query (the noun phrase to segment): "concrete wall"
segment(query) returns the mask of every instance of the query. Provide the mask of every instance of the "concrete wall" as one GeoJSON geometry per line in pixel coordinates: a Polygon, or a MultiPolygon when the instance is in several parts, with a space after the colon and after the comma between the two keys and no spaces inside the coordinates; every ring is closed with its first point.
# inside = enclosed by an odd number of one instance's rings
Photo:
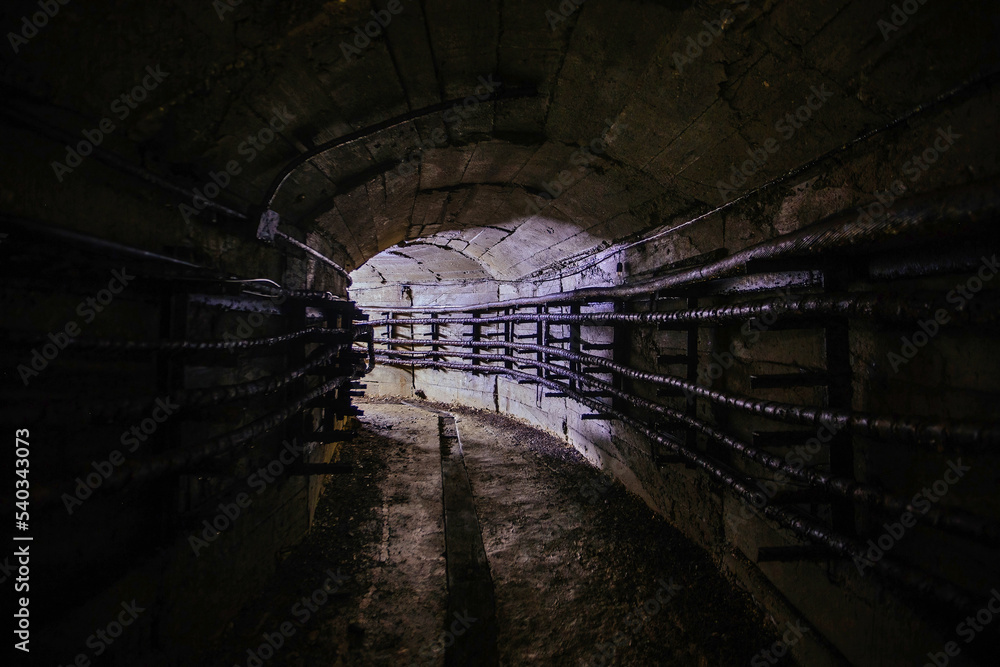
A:
{"type": "MultiPolygon", "coordinates": [[[[116,619],[122,604],[133,601],[145,611],[100,658],[113,665],[183,665],[209,640],[274,571],[282,553],[307,533],[324,477],[282,477],[259,495],[251,489],[252,504],[196,556],[189,539],[220,514],[219,502],[230,504],[248,475],[277,458],[283,439],[280,431],[225,460],[204,465],[202,471],[168,478],[101,498],[91,498],[69,515],[61,502],[37,516],[35,537],[38,584],[39,629],[32,651],[52,664],[70,664],[80,653],[94,660],[99,647],[89,635],[116,619]]],[[[6,214],[197,263],[226,275],[269,279],[286,286],[344,293],[344,281],[307,261],[288,256],[254,239],[254,228],[238,230],[200,218],[185,224],[174,200],[153,188],[140,186],[94,159],[66,178],[56,197],[50,192],[57,184],[45,159],[50,147],[28,134],[9,134],[2,152],[6,214]]],[[[107,460],[127,426],[81,407],[68,411],[64,402],[42,400],[47,395],[102,399],[165,396],[174,389],[246,382],[288,367],[285,351],[254,359],[233,354],[222,366],[190,364],[180,368],[167,356],[125,354],[98,356],[65,351],[25,388],[16,372],[7,372],[8,389],[28,400],[26,413],[14,404],[4,408],[3,421],[41,419],[32,429],[35,439],[32,462],[40,486],[93,473],[90,462],[107,460]]],[[[144,277],[149,263],[118,258],[110,264],[139,276],[91,323],[83,326],[84,336],[145,341],[161,337],[218,340],[238,333],[241,313],[190,305],[180,318],[169,322],[171,310],[163,305],[170,288],[186,286],[144,277]]],[[[83,322],[74,307],[108,281],[109,272],[89,266],[92,256],[75,245],[50,245],[59,250],[39,274],[19,276],[5,297],[5,325],[28,337],[62,330],[67,321],[83,322]]],[[[124,458],[129,462],[239,427],[270,406],[257,399],[243,409],[229,405],[192,417],[190,412],[175,414],[139,449],[124,458]]],[[[4,240],[5,251],[20,262],[36,243],[47,243],[30,228],[14,226],[4,240]]],[[[268,315],[254,336],[274,335],[287,325],[281,316],[268,315]]],[[[27,361],[23,348],[7,349],[8,371],[27,361]]],[[[307,454],[310,461],[329,461],[334,446],[324,445],[307,454]]]]}
{"type": "MultiPolygon", "coordinates": [[[[280,168],[312,147],[408,112],[475,93],[482,76],[535,85],[537,96],[480,105],[458,123],[439,114],[392,126],[317,157],[292,174],[273,202],[284,229],[352,270],[389,248],[401,253],[389,274],[357,286],[366,303],[453,304],[634,280],[674,262],[723,248],[733,251],[866,201],[901,178],[910,193],[997,176],[997,91],[985,85],[730,209],[577,271],[595,250],[678,225],[894,119],[993,68],[998,63],[995,2],[919,3],[915,14],[893,19],[898,2],[776,2],[588,0],[553,22],[548,13],[572,3],[489,0],[474,11],[446,0],[413,3],[357,57],[345,57],[340,47],[371,19],[372,2],[239,3],[220,12],[212,3],[94,3],[70,3],[7,61],[1,75],[8,97],[0,155],[0,208],[6,213],[189,260],[233,275],[343,293],[344,283],[312,262],[290,259],[254,240],[255,215],[280,168]],[[203,187],[235,159],[242,170],[218,200],[249,213],[248,221],[181,213],[180,200],[90,158],[60,179],[51,166],[99,122],[155,66],[171,74],[101,143],[127,161],[186,187],[203,187]],[[836,94],[731,193],[716,185],[778,132],[777,125],[824,85],[836,94]],[[910,175],[907,165],[949,127],[961,136],[930,169],[910,175]],[[239,146],[268,128],[277,108],[290,117],[251,162],[239,146]],[[694,39],[710,40],[687,63],[678,60],[694,39]],[[577,162],[584,146],[602,147],[584,166],[577,162]],[[62,130],[68,140],[30,126],[30,120],[62,130]]],[[[705,544],[774,610],[780,598],[760,582],[794,583],[788,570],[742,567],[723,539],[728,535],[748,549],[771,536],[766,525],[734,531],[727,499],[695,471],[650,468],[642,439],[602,423],[579,420],[580,408],[509,383],[418,371],[416,381],[381,368],[369,384],[377,392],[404,396],[415,390],[509,411],[562,435],[705,544]]],[[[994,413],[996,361],[977,332],[950,336],[895,375],[885,374],[885,357],[900,332],[870,330],[861,322],[853,331],[856,407],[956,416],[994,413]]],[[[158,488],[90,522],[53,523],[50,544],[83,544],[70,557],[53,549],[49,562],[68,565],[65,601],[53,608],[83,608],[97,588],[128,595],[132,572],[158,564],[150,545],[170,544],[186,524],[176,516],[177,488],[158,488]],[[72,573],[102,572],[86,591],[72,573]]],[[[11,291],[5,318],[16,332],[46,334],[90,288],[81,277],[65,272],[44,289],[11,291]]],[[[160,392],[156,369],[116,358],[114,366],[65,362],[45,377],[54,392],[62,382],[84,394],[115,388],[127,396],[160,392]]],[[[115,432],[84,429],[76,416],[47,431],[51,476],[77,473],[114,445],[115,432]]],[[[262,574],[277,549],[271,531],[294,540],[308,509],[305,493],[289,489],[245,543],[262,574]]],[[[814,340],[748,346],[735,339],[739,360],[718,385],[742,390],[749,369],[791,367],[816,354],[814,340]]],[[[935,458],[909,454],[906,470],[894,463],[903,453],[857,443],[859,474],[897,488],[934,468],[935,458]]],[[[131,337],[159,330],[160,310],[130,296],[91,329],[93,335],[131,337]]],[[[861,631],[836,636],[841,652],[864,664],[868,637],[906,635],[882,630],[876,618],[861,631]]],[[[646,337],[632,341],[636,364],[670,348],[667,340],[646,337]]],[[[3,5],[4,24],[17,30],[37,8],[30,2],[3,5]]],[[[199,590],[173,569],[152,597],[199,590]]],[[[702,407],[705,415],[744,433],[752,427],[739,416],[702,407]]],[[[727,349],[733,330],[705,332],[704,353],[727,349]]],[[[811,585],[840,576],[834,566],[802,565],[811,585]]],[[[966,501],[993,513],[996,502],[972,483],[966,501]]],[[[68,256],[38,269],[38,281],[79,258],[68,256]]],[[[187,482],[204,499],[219,491],[212,483],[187,482]]],[[[216,424],[239,424],[244,415],[225,413],[216,424]]],[[[167,628],[174,621],[157,613],[147,621],[167,628]]],[[[900,658],[889,641],[885,662],[900,658]]],[[[859,583],[859,600],[875,597],[859,583]]],[[[274,454],[274,441],[256,459],[274,454]]]]}
{"type": "MultiPolygon", "coordinates": [[[[754,595],[779,626],[801,618],[814,631],[792,650],[802,665],[905,665],[918,663],[956,637],[950,632],[957,620],[928,619],[926,607],[915,605],[875,576],[861,576],[853,562],[837,560],[756,563],[757,547],[801,544],[789,531],[762,517],[702,472],[672,463],[660,469],[651,462],[651,445],[646,438],[616,423],[580,419],[591,410],[567,399],[543,397],[546,389],[491,376],[380,366],[368,377],[369,395],[410,396],[419,391],[429,399],[500,411],[523,419],[572,443],[591,463],[609,472],[713,555],[719,567],[754,595]]],[[[968,174],[991,175],[998,171],[992,151],[986,148],[998,128],[989,102],[980,99],[923,119],[797,178],[782,194],[763,198],[759,205],[736,207],[612,256],[590,271],[557,281],[496,285],[503,297],[542,294],[561,288],[626,281],[662,272],[672,263],[722,248],[732,252],[816,221],[829,214],[867,204],[899,178],[907,181],[907,195],[967,182],[968,174]],[[910,180],[901,165],[933,144],[941,127],[953,127],[961,136],[920,179],[910,180]],[[626,276],[616,271],[618,261],[628,267],[626,276]]],[[[925,352],[895,371],[887,355],[900,350],[901,336],[913,336],[911,325],[878,327],[862,320],[851,322],[850,339],[854,410],[968,420],[995,414],[1000,384],[991,331],[945,327],[925,352]]],[[[821,389],[750,390],[749,375],[823,368],[825,349],[822,333],[770,331],[748,338],[739,324],[702,328],[699,341],[702,371],[720,366],[715,355],[732,355],[732,362],[710,386],[760,398],[822,406],[825,394],[821,389]]],[[[1000,580],[1000,574],[987,549],[919,527],[900,544],[891,556],[921,563],[935,573],[972,590],[988,590],[1000,580]]],[[[857,478],[871,481],[906,497],[940,477],[957,452],[921,451],[854,438],[857,478]]],[[[1000,507],[995,492],[996,464],[988,455],[965,454],[961,459],[973,469],[942,501],[946,506],[972,508],[983,517],[1000,518],[1000,507]]],[[[683,334],[635,329],[629,358],[634,367],[655,371],[657,354],[684,352],[683,334]]],[[[698,400],[698,416],[745,438],[770,422],[698,400]]],[[[944,295],[966,277],[949,275],[897,285],[855,283],[854,289],[876,290],[923,289],[944,295]]],[[[466,298],[455,286],[422,287],[411,295],[416,303],[435,304],[466,298]]],[[[862,540],[879,538],[884,519],[861,512],[858,517],[862,540]]],[[[583,339],[602,342],[608,334],[584,327],[583,339]]],[[[421,338],[430,328],[416,326],[406,332],[406,337],[421,338]]],[[[1000,283],[987,280],[984,289],[995,293],[1000,283]]],[[[764,471],[738,462],[753,477],[764,471]]],[[[718,298],[702,300],[701,305],[733,302],[718,298]]],[[[374,300],[361,305],[386,306],[386,301],[374,300]]],[[[825,463],[823,451],[811,463],[825,463]]],[[[552,336],[565,335],[553,326],[552,336]]]]}

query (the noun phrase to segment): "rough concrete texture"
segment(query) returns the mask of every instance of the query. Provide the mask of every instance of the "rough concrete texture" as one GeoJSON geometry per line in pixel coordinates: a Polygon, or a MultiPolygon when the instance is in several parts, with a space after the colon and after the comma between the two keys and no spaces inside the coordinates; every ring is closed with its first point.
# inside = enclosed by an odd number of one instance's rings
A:
{"type": "MultiPolygon", "coordinates": [[[[879,28],[900,3],[839,0],[745,2],[670,0],[590,0],[578,6],[527,0],[403,0],[403,11],[356,53],[344,51],[384,2],[339,1],[127,3],[99,0],[66,5],[0,69],[9,107],[80,137],[107,116],[117,127],[102,143],[131,162],[184,186],[203,188],[233,160],[241,168],[217,200],[248,215],[248,220],[180,213],[182,201],[90,158],[59,181],[51,164],[66,157],[66,146],[12,122],[0,141],[0,205],[2,211],[205,264],[230,274],[345,294],[345,282],[314,261],[288,256],[255,240],[256,221],[266,190],[283,166],[307,149],[404,113],[458,97],[465,117],[440,113],[381,130],[312,159],[289,176],[273,203],[285,230],[355,272],[355,293],[364,306],[451,305],[637,280],[680,261],[720,249],[732,252],[871,200],[901,178],[910,194],[996,177],[999,134],[996,85],[976,88],[716,214],[684,224],[998,66],[997,7],[987,0],[922,3],[897,31],[879,28]],[[120,120],[111,104],[145,77],[148,67],[160,67],[170,74],[120,120]],[[470,98],[491,74],[509,86],[535,85],[534,98],[480,103],[470,98]],[[949,127],[962,136],[926,171],[909,172],[907,165],[949,127]],[[718,186],[772,138],[780,147],[725,193],[718,186]],[[813,104],[791,135],[786,115],[798,113],[812,96],[813,104]],[[274,135],[261,134],[279,112],[286,122],[274,135]],[[657,237],[620,251],[614,243],[657,237]],[[251,154],[245,141],[271,139],[251,154]],[[831,92],[820,106],[814,89],[831,92]]],[[[781,543],[774,526],[762,521],[737,522],[741,508],[700,474],[674,466],[658,471],[648,462],[649,443],[625,430],[580,418],[581,406],[494,378],[380,368],[369,383],[374,394],[428,397],[518,415],[570,442],[592,463],[612,473],[706,549],[776,615],[797,607],[836,647],[799,656],[808,665],[841,653],[857,665],[897,665],[943,643],[893,598],[875,610],[887,592],[839,564],[755,565],[754,546],[781,543]],[[830,618],[861,618],[852,628],[828,628],[830,618]]],[[[884,359],[906,332],[865,329],[852,329],[856,409],[957,417],[996,413],[998,366],[987,335],[970,330],[941,337],[938,348],[891,374],[884,359]],[[960,387],[942,398],[939,387],[960,387]]],[[[735,341],[738,363],[717,386],[743,392],[751,369],[787,370],[814,363],[816,342],[784,334],[750,347],[737,338],[738,327],[704,334],[702,362],[735,341]]],[[[870,447],[856,442],[858,473],[900,493],[938,474],[934,457],[909,453],[905,469],[896,463],[903,450],[870,447]]],[[[51,298],[40,305],[31,294],[15,296],[11,319],[43,331],[78,300],[51,298]]],[[[981,472],[953,497],[995,518],[1000,513],[989,473],[981,472]]],[[[92,331],[111,337],[158,325],[141,312],[122,312],[92,331]]],[[[677,346],[667,335],[631,341],[636,365],[677,346]]],[[[11,2],[0,8],[0,23],[12,31],[36,8],[35,2],[11,2]]],[[[948,576],[997,580],[996,565],[970,545],[970,557],[981,565],[948,576]]],[[[748,433],[755,421],[701,404],[699,413],[748,433]]],[[[166,586],[198,586],[228,564],[218,561],[190,580],[168,577],[166,586]]],[[[274,520],[301,526],[306,493],[274,520]]],[[[98,562],[107,553],[101,544],[130,535],[103,531],[87,557],[98,562]]],[[[132,577],[115,561],[113,575],[132,577]]]]}
{"type": "MultiPolygon", "coordinates": [[[[614,482],[591,467],[566,443],[509,417],[458,408],[457,424],[496,595],[500,664],[595,665],[686,665],[745,664],[777,639],[747,594],[734,594],[704,552],[614,482]]],[[[446,588],[440,452],[437,411],[448,407],[417,401],[405,403],[367,402],[358,439],[342,446],[341,457],[355,464],[357,473],[332,479],[322,499],[313,532],[283,559],[275,579],[245,608],[203,661],[204,666],[246,661],[246,647],[257,647],[260,637],[285,621],[296,599],[311,592],[328,567],[349,577],[344,587],[304,623],[297,623],[288,643],[268,664],[289,667],[314,664],[373,665],[444,665],[442,630],[454,619],[446,619],[446,588]]]]}
{"type": "MultiPolygon", "coordinates": [[[[445,245],[446,232],[498,227],[507,233],[450,249],[480,263],[486,273],[510,280],[546,268],[560,258],[720,205],[717,182],[772,136],[781,146],[739,189],[740,194],[927,101],[988,67],[996,55],[991,2],[965,1],[957,8],[929,2],[885,39],[877,22],[892,14],[892,3],[818,2],[805,10],[790,2],[586,2],[564,20],[552,21],[559,4],[495,0],[473,8],[448,0],[409,4],[359,54],[344,50],[371,19],[371,5],[354,2],[210,6],[193,2],[128,9],[106,1],[86,11],[68,4],[3,71],[6,83],[63,109],[32,108],[31,112],[78,133],[109,113],[111,103],[157,64],[169,75],[118,126],[106,145],[164,175],[198,187],[234,159],[242,168],[218,199],[242,210],[256,204],[279,168],[304,149],[387,118],[449,99],[473,97],[460,114],[437,115],[398,125],[322,155],[295,171],[273,204],[290,229],[327,238],[333,258],[352,269],[406,238],[445,245]],[[481,79],[537,86],[536,98],[480,103],[481,79]],[[830,95],[790,137],[782,120],[810,100],[815,86],[830,95]],[[279,111],[288,124],[251,157],[245,139],[260,132],[279,111]]],[[[134,207],[108,206],[116,195],[94,196],[110,174],[93,158],[59,184],[59,199],[43,196],[55,182],[50,164],[65,152],[58,144],[14,139],[5,149],[24,158],[6,166],[4,198],[10,211],[77,223],[149,246],[185,246],[200,252],[219,233],[208,215],[189,223],[140,187],[134,207]],[[150,215],[155,208],[161,224],[133,221],[150,215]]],[[[970,161],[966,154],[996,133],[989,99],[960,108],[946,121],[981,137],[947,156],[950,165],[922,184],[969,180],[996,171],[995,157],[970,161]]],[[[847,187],[855,200],[885,186],[879,175],[896,177],[899,154],[842,177],[823,175],[820,198],[847,187]]],[[[242,252],[254,223],[222,232],[224,252],[242,252]]],[[[18,3],[5,8],[7,23],[18,24],[18,3]]]]}

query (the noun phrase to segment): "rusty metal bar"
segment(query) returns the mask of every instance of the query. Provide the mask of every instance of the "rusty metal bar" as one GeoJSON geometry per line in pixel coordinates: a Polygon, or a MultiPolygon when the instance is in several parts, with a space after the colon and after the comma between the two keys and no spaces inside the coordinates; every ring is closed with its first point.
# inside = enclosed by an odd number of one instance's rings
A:
{"type": "MultiPolygon", "coordinates": [[[[526,313],[480,317],[482,324],[504,322],[524,323],[544,321],[554,324],[584,324],[600,326],[612,326],[617,323],[644,325],[666,323],[707,325],[741,321],[768,316],[784,319],[820,318],[830,316],[839,316],[887,322],[912,322],[929,316],[945,304],[940,292],[912,292],[905,294],[868,294],[848,293],[821,295],[778,297],[749,301],[733,305],[666,312],[622,313],[618,312],[585,313],[580,315],[564,314],[526,313]]],[[[980,308],[954,311],[952,321],[956,324],[994,324],[1000,322],[1000,294],[982,293],[976,297],[980,308]]],[[[390,321],[401,324],[430,324],[430,318],[408,317],[390,321]]],[[[471,318],[451,317],[438,320],[441,324],[471,324],[471,318]]]]}
{"type": "MultiPolygon", "coordinates": [[[[156,341],[140,341],[88,338],[70,338],[67,346],[72,349],[85,350],[134,352],[155,351],[181,351],[236,350],[275,346],[304,339],[314,342],[327,342],[332,343],[348,341],[355,335],[356,330],[340,329],[331,329],[317,326],[313,326],[279,336],[241,340],[217,341],[166,340],[156,341]]],[[[46,339],[20,338],[13,342],[29,345],[46,339]]]]}
{"type": "MultiPolygon", "coordinates": [[[[246,426],[191,446],[164,451],[141,461],[126,460],[93,494],[102,495],[117,491],[132,484],[149,482],[167,475],[182,472],[210,458],[232,451],[283,424],[312,402],[353,379],[348,376],[341,376],[310,390],[282,408],[256,420],[246,426]]],[[[72,483],[48,487],[37,487],[34,492],[34,499],[41,508],[58,503],[60,490],[71,489],[72,483]]]]}
{"type": "MultiPolygon", "coordinates": [[[[779,457],[754,447],[700,420],[685,413],[633,395],[608,383],[577,374],[576,379],[612,396],[624,403],[641,408],[644,412],[659,414],[673,422],[700,432],[721,445],[753,462],[815,487],[822,488],[836,497],[854,501],[891,513],[911,512],[923,523],[949,529],[994,544],[1000,544],[1000,524],[958,510],[934,508],[926,512],[919,511],[908,499],[892,496],[879,487],[815,470],[796,466],[779,457]]],[[[426,360],[427,353],[399,351],[380,356],[385,360],[406,358],[412,364],[426,360]]],[[[503,361],[508,355],[456,352],[447,356],[487,361],[503,361]]],[[[548,371],[554,371],[566,378],[574,377],[566,368],[543,362],[534,363],[548,371]]],[[[586,402],[594,399],[561,385],[559,389],[576,400],[586,402]]],[[[469,364],[458,364],[458,370],[469,370],[469,364]]],[[[554,381],[553,374],[539,380],[554,381]]],[[[479,370],[495,368],[491,366],[479,366],[479,370]]],[[[603,407],[613,407],[600,402],[603,407]]]]}
{"type": "MultiPolygon", "coordinates": [[[[718,404],[787,423],[811,425],[818,428],[825,425],[832,430],[884,440],[933,446],[949,444],[954,446],[987,450],[1000,444],[1000,423],[986,423],[934,421],[916,417],[885,416],[850,410],[812,407],[759,399],[705,387],[677,376],[641,371],[599,356],[571,352],[563,349],[526,343],[506,343],[509,348],[537,351],[541,363],[542,354],[580,361],[590,365],[604,367],[623,377],[672,388],[674,392],[706,399],[718,404]]],[[[486,347],[481,343],[474,344],[463,340],[439,340],[438,345],[456,347],[486,347]]],[[[398,343],[398,339],[389,339],[388,343],[398,343]]]]}
{"type": "MultiPolygon", "coordinates": [[[[575,400],[603,414],[612,416],[668,449],[671,453],[683,457],[729,488],[736,496],[749,504],[755,504],[760,494],[742,474],[652,429],[648,425],[596,400],[572,392],[566,384],[497,366],[480,366],[479,372],[505,375],[518,380],[539,383],[552,389],[565,392],[575,400]]],[[[868,546],[840,534],[793,508],[767,503],[766,499],[760,507],[761,514],[783,525],[812,543],[820,543],[846,558],[865,559],[868,546]]],[[[895,562],[892,557],[885,557],[873,562],[870,572],[877,572],[907,588],[932,597],[964,611],[974,608],[973,596],[968,592],[948,582],[906,564],[895,562]]],[[[437,362],[421,360],[411,360],[406,363],[414,367],[467,371],[470,365],[456,362],[437,362]]],[[[647,408],[647,402],[635,397],[627,397],[636,404],[647,408]]],[[[381,360],[385,363],[400,363],[384,355],[381,360]]]]}

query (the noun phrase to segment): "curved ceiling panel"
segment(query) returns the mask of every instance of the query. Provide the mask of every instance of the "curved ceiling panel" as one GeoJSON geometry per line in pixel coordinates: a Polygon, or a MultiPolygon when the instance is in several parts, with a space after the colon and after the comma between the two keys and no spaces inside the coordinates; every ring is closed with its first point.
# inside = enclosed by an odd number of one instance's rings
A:
{"type": "Polygon", "coordinates": [[[412,305],[433,305],[441,292],[426,289],[459,282],[464,286],[456,298],[471,298],[494,297],[496,293],[495,282],[492,277],[476,259],[467,256],[450,247],[421,242],[417,244],[409,244],[383,251],[370,259],[361,267],[352,273],[353,284],[351,292],[353,298],[372,304],[387,303],[408,303],[412,305]]]}
{"type": "MultiPolygon", "coordinates": [[[[85,127],[109,114],[109,104],[136,85],[151,66],[167,73],[146,102],[134,105],[108,146],[174,182],[196,188],[233,164],[232,177],[217,199],[254,219],[273,180],[290,161],[318,145],[453,98],[463,100],[453,108],[381,129],[309,160],[291,174],[273,203],[291,235],[324,239],[334,259],[351,270],[400,241],[478,229],[468,251],[499,277],[518,277],[583,250],[709,210],[895,118],[976,75],[995,51],[993,25],[968,18],[991,3],[973,0],[957,13],[941,2],[925,4],[904,31],[887,38],[877,27],[886,7],[843,0],[756,3],[715,0],[593,0],[556,15],[559,5],[520,0],[401,2],[402,9],[371,39],[358,37],[372,20],[372,4],[361,0],[245,3],[149,2],[140,9],[110,0],[69,5],[3,69],[4,82],[66,126],[85,127]],[[510,89],[534,85],[537,96],[484,102],[484,90],[501,90],[500,82],[510,89]],[[503,245],[509,232],[530,254],[514,257],[503,245]],[[906,31],[918,23],[933,28],[914,41],[906,31]]],[[[6,8],[12,25],[21,15],[6,8]]]]}

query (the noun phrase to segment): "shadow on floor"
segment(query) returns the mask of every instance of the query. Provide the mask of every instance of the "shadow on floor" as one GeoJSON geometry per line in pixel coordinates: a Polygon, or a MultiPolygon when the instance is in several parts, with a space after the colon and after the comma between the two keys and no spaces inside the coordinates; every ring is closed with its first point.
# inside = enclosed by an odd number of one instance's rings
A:
{"type": "MultiPolygon", "coordinates": [[[[500,665],[748,665],[761,656],[778,638],[745,592],[734,588],[715,568],[710,558],[636,498],[586,463],[576,451],[552,436],[502,415],[453,407],[495,591],[500,665]]],[[[427,409],[450,409],[424,401],[410,405],[368,402],[357,438],[343,447],[342,460],[354,462],[354,474],[331,476],[317,511],[313,531],[279,563],[276,574],[225,631],[203,665],[290,667],[352,665],[443,665],[450,632],[461,633],[477,619],[446,617],[448,598],[442,507],[438,415],[427,409]]]]}

